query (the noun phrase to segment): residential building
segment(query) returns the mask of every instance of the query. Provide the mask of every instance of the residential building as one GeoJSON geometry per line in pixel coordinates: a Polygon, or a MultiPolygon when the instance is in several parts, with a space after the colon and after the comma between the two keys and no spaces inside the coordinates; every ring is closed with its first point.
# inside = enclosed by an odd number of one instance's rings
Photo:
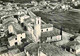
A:
{"type": "Polygon", "coordinates": [[[38,2],[33,0],[32,2],[31,0],[31,4],[35,6],[39,5],[38,4],[38,2]]]}
{"type": "Polygon", "coordinates": [[[10,46],[19,45],[23,42],[20,41],[25,38],[26,38],[26,34],[25,33],[21,27],[18,23],[11,23],[8,25],[8,29],[10,37],[9,36],[8,41],[10,46]]]}
{"type": "Polygon", "coordinates": [[[74,54],[79,54],[80,53],[80,49],[79,46],[80,48],[80,43],[76,41],[71,41],[67,43],[63,45],[62,44],[62,48],[69,52],[73,53],[74,54]]]}
{"type": "Polygon", "coordinates": [[[80,44],[80,36],[76,37],[74,41],[78,41],[80,44]]]}
{"type": "Polygon", "coordinates": [[[47,5],[47,1],[43,0],[39,2],[39,5],[47,5]]]}
{"type": "Polygon", "coordinates": [[[23,52],[21,52],[14,55],[15,56],[25,56],[25,53],[23,52]]]}
{"type": "Polygon", "coordinates": [[[0,4],[0,10],[3,10],[3,5],[0,4]]]}
{"type": "Polygon", "coordinates": [[[21,45],[22,43],[22,39],[25,39],[26,38],[25,33],[21,33],[23,34],[18,34],[16,37],[15,35],[8,38],[9,46],[21,45]]]}
{"type": "Polygon", "coordinates": [[[70,5],[66,4],[64,4],[60,7],[64,10],[68,10],[70,7],[70,5]]]}
{"type": "Polygon", "coordinates": [[[76,54],[79,54],[80,52],[80,44],[78,45],[71,46],[71,48],[75,50],[76,51],[72,53],[76,54]]]}
{"type": "Polygon", "coordinates": [[[53,45],[45,43],[40,44],[42,43],[38,44],[32,43],[34,44],[30,44],[24,48],[24,49],[27,54],[27,50],[28,52],[31,56],[41,56],[39,55],[43,56],[41,55],[48,56],[75,56],[75,55],[69,52],[65,51],[58,47],[53,44],[53,45]],[[30,49],[29,50],[29,48],[30,48],[30,49]]]}
{"type": "Polygon", "coordinates": [[[0,39],[2,36],[3,38],[5,34],[4,29],[3,27],[0,27],[0,39]]]}
{"type": "Polygon", "coordinates": [[[0,56],[14,56],[21,51],[18,50],[20,49],[10,49],[12,50],[8,50],[8,52],[1,53],[0,56]]]}
{"type": "Polygon", "coordinates": [[[13,23],[15,22],[11,23],[8,25],[8,29],[9,33],[16,34],[20,33],[21,32],[22,34],[23,30],[19,24],[17,23],[13,23]]]}
{"type": "Polygon", "coordinates": [[[24,23],[24,20],[30,17],[30,16],[22,14],[23,15],[19,15],[20,20],[19,18],[20,22],[20,23],[24,23]]]}

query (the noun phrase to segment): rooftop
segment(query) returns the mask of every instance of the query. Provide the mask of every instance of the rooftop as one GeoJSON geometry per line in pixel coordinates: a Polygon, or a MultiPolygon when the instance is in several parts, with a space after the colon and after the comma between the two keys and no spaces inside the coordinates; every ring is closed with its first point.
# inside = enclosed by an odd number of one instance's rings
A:
{"type": "Polygon", "coordinates": [[[71,41],[66,44],[64,45],[70,47],[72,46],[79,45],[79,42],[77,41],[71,41]]]}
{"type": "Polygon", "coordinates": [[[41,29],[52,27],[53,27],[53,24],[42,24],[41,27],[41,29]]]}
{"type": "Polygon", "coordinates": [[[14,26],[14,30],[15,30],[17,34],[22,33],[23,33],[23,30],[21,26],[17,23],[12,23],[13,28],[14,26]]]}
{"type": "Polygon", "coordinates": [[[3,25],[5,25],[9,23],[10,22],[17,22],[17,19],[16,19],[12,17],[8,17],[3,20],[3,25]]]}
{"type": "Polygon", "coordinates": [[[18,36],[16,36],[15,35],[10,37],[9,36],[8,41],[12,40],[18,36]]]}
{"type": "Polygon", "coordinates": [[[80,43],[79,45],[72,46],[70,47],[76,50],[80,49],[80,43]]]}
{"type": "Polygon", "coordinates": [[[66,51],[64,51],[60,48],[59,48],[54,45],[49,44],[45,43],[35,44],[37,43],[31,43],[33,44],[29,44],[29,45],[25,47],[25,51],[26,49],[29,53],[30,50],[30,53],[36,52],[37,54],[38,50],[37,52],[38,49],[44,53],[48,55],[50,55],[55,56],[53,55],[58,56],[76,56],[66,51]],[[38,47],[42,46],[41,47],[41,48],[38,47]]]}
{"type": "Polygon", "coordinates": [[[19,52],[21,53],[17,53],[16,56],[25,56],[25,53],[23,52],[19,52]]]}
{"type": "Polygon", "coordinates": [[[5,47],[0,47],[0,52],[5,51],[3,50],[7,50],[7,48],[5,47]]]}
{"type": "Polygon", "coordinates": [[[57,32],[53,31],[49,31],[47,32],[43,32],[41,33],[41,37],[44,38],[54,36],[60,35],[60,33],[56,31],[57,32]]]}
{"type": "Polygon", "coordinates": [[[24,21],[26,22],[24,22],[25,26],[28,26],[29,23],[32,24],[32,25],[29,26],[33,26],[35,20],[30,18],[25,19],[24,21]],[[33,23],[33,24],[32,24],[33,23]]]}

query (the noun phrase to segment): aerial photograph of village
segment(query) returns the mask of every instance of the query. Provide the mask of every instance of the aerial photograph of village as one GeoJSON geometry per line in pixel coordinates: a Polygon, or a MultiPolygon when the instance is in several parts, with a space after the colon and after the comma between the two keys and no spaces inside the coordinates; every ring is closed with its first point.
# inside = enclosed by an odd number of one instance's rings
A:
{"type": "Polygon", "coordinates": [[[80,56],[80,0],[0,0],[0,56],[80,56]]]}

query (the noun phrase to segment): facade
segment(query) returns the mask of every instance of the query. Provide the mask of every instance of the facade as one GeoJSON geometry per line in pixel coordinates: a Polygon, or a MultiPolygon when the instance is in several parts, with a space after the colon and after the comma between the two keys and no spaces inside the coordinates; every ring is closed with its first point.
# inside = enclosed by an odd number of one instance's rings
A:
{"type": "Polygon", "coordinates": [[[9,25],[8,27],[9,33],[14,33],[14,30],[12,25],[9,25]]]}
{"type": "Polygon", "coordinates": [[[24,20],[30,17],[28,15],[24,15],[19,17],[20,19],[20,23],[24,23],[24,20]]]}
{"type": "Polygon", "coordinates": [[[19,49],[13,49],[11,50],[10,50],[7,52],[0,54],[0,56],[15,56],[19,51],[20,53],[19,49]]]}
{"type": "Polygon", "coordinates": [[[23,52],[21,52],[14,55],[15,56],[25,56],[25,53],[23,52]]]}
{"type": "Polygon", "coordinates": [[[47,5],[47,1],[43,0],[39,2],[39,5],[47,5]]]}
{"type": "Polygon", "coordinates": [[[51,24],[42,24],[41,27],[41,32],[44,32],[53,31],[53,25],[51,24]]]}
{"type": "Polygon", "coordinates": [[[31,1],[31,3],[32,5],[37,6],[38,4],[38,2],[36,1],[31,1]]]}
{"type": "Polygon", "coordinates": [[[80,48],[79,48],[80,46],[79,42],[75,41],[72,41],[67,43],[63,45],[62,44],[62,48],[69,52],[73,53],[74,54],[79,54],[80,52],[80,48]]]}
{"type": "Polygon", "coordinates": [[[27,56],[30,56],[29,52],[25,50],[26,51],[24,51],[27,56]]]}
{"type": "Polygon", "coordinates": [[[66,4],[64,4],[61,6],[63,10],[68,10],[70,7],[70,5],[66,4]]]}
{"type": "Polygon", "coordinates": [[[23,34],[17,34],[17,36],[12,36],[8,38],[8,41],[10,46],[21,45],[22,43],[22,41],[21,40],[26,38],[25,33],[21,33],[23,34]]]}
{"type": "Polygon", "coordinates": [[[59,35],[55,36],[47,37],[47,38],[46,42],[57,41],[61,40],[61,35],[59,35]]]}
{"type": "Polygon", "coordinates": [[[0,10],[3,10],[3,5],[0,4],[0,10]]]}
{"type": "Polygon", "coordinates": [[[20,25],[16,23],[10,23],[12,24],[8,25],[8,30],[10,35],[11,34],[9,38],[8,39],[9,45],[12,46],[19,45],[23,42],[20,41],[25,38],[26,38],[26,36],[25,31],[24,33],[20,25]]]}
{"type": "Polygon", "coordinates": [[[72,46],[70,47],[76,51],[72,53],[77,54],[79,54],[80,52],[80,45],[74,45],[76,46],[72,46]]]}

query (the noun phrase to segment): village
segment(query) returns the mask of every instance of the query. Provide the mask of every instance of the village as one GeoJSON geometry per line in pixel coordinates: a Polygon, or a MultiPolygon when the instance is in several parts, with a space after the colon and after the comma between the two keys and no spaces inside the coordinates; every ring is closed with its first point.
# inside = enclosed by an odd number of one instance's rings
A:
{"type": "Polygon", "coordinates": [[[80,56],[80,25],[79,27],[80,23],[80,8],[77,6],[80,6],[80,1],[78,0],[55,0],[52,2],[53,1],[43,0],[38,2],[35,0],[31,0],[33,1],[22,3],[20,3],[12,1],[6,2],[0,1],[0,56],[80,56]],[[71,13],[73,14],[70,14],[71,13]]]}

